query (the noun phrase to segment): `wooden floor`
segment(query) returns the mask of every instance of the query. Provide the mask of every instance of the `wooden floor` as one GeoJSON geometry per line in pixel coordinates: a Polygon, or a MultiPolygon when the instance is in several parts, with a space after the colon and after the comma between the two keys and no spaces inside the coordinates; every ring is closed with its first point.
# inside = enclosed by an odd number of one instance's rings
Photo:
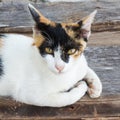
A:
{"type": "MultiPolygon", "coordinates": [[[[83,16],[87,14],[95,8],[99,10],[97,17],[96,15],[96,20],[92,27],[93,33],[89,41],[88,46],[85,52],[86,57],[88,61],[89,66],[94,69],[99,76],[102,82],[103,86],[103,91],[101,97],[97,99],[93,99],[89,98],[87,94],[79,101],[72,105],[65,107],[60,108],[44,107],[40,107],[23,104],[15,101],[9,98],[5,98],[1,97],[0,100],[0,120],[15,120],[13,119],[22,120],[63,120],[76,120],[74,119],[83,120],[120,120],[120,9],[119,0],[115,0],[116,2],[112,0],[108,1],[104,0],[95,1],[90,3],[58,3],[43,3],[39,5],[35,5],[44,13],[50,18],[57,21],[68,21],[66,20],[74,21],[78,20],[79,16],[83,16]],[[83,12],[78,13],[82,10],[83,12]],[[67,11],[69,8],[69,12],[67,11]],[[57,7],[57,12],[56,10],[57,7]]],[[[33,25],[33,21],[30,20],[31,18],[26,8],[28,3],[17,2],[13,3],[0,3],[0,32],[15,32],[20,33],[31,36],[31,26],[33,25]]]]}

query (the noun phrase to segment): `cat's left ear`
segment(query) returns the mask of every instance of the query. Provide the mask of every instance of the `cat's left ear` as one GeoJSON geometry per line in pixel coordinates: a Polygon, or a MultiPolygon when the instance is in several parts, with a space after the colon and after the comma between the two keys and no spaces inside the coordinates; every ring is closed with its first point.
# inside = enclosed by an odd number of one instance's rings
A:
{"type": "Polygon", "coordinates": [[[33,5],[29,4],[28,7],[32,16],[34,21],[35,21],[36,25],[41,23],[45,25],[50,25],[51,23],[51,21],[41,14],[33,5]]]}
{"type": "Polygon", "coordinates": [[[81,26],[81,33],[82,37],[86,38],[90,38],[89,37],[91,33],[91,24],[92,24],[94,19],[97,12],[97,10],[94,11],[89,15],[85,17],[77,23],[81,26]]]}

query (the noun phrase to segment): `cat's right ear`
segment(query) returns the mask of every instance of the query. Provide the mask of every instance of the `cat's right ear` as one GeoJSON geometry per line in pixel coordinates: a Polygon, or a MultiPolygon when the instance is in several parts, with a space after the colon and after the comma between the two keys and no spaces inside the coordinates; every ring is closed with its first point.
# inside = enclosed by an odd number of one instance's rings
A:
{"type": "Polygon", "coordinates": [[[50,25],[51,21],[41,14],[33,5],[29,4],[28,7],[32,16],[34,21],[35,21],[36,24],[40,24],[41,23],[46,25],[50,25]]]}
{"type": "Polygon", "coordinates": [[[33,18],[33,19],[35,22],[36,23],[34,27],[33,28],[33,35],[34,41],[33,45],[36,45],[38,47],[41,45],[44,40],[44,38],[41,33],[42,30],[46,28],[46,26],[51,25],[53,25],[53,22],[52,22],[41,14],[33,5],[29,4],[28,7],[33,18]]]}
{"type": "Polygon", "coordinates": [[[91,33],[91,26],[95,17],[95,16],[97,12],[97,10],[94,10],[91,14],[85,17],[77,23],[81,26],[81,36],[88,39],[91,33]]]}

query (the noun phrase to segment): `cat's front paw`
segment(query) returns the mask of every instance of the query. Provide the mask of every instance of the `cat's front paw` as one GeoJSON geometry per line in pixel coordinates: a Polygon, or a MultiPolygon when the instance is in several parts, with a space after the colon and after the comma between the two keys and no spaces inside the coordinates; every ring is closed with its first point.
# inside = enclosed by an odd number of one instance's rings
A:
{"type": "Polygon", "coordinates": [[[78,87],[82,88],[82,86],[85,91],[86,93],[88,89],[88,87],[85,81],[79,81],[76,85],[76,87],[78,87]]]}
{"type": "Polygon", "coordinates": [[[95,86],[95,85],[91,83],[92,84],[88,84],[88,91],[87,92],[91,98],[96,98],[100,97],[102,90],[102,86],[100,85],[95,86]]]}

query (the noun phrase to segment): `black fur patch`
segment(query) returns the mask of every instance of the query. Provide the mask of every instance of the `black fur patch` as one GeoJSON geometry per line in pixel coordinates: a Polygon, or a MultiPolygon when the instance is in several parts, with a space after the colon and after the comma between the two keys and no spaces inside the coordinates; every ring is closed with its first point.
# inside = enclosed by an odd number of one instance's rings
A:
{"type": "MultiPolygon", "coordinates": [[[[83,24],[81,20],[79,23],[78,21],[79,26],[71,26],[73,25],[69,26],[71,25],[66,26],[67,29],[71,29],[72,30],[76,33],[74,37],[79,40],[81,39],[79,38],[84,38],[82,39],[86,42],[88,42],[88,41],[87,37],[83,36],[83,30],[81,30],[82,24],[83,24]]],[[[84,31],[85,31],[85,30],[84,29],[84,31]]]]}
{"type": "Polygon", "coordinates": [[[32,8],[28,6],[29,9],[31,14],[32,14],[32,16],[36,23],[38,23],[40,19],[39,20],[40,17],[38,13],[32,8]]]}
{"type": "MultiPolygon", "coordinates": [[[[3,68],[2,59],[0,55],[0,76],[4,75],[3,74],[3,68]]],[[[4,34],[0,34],[0,38],[2,38],[6,36],[4,34]]]]}
{"type": "MultiPolygon", "coordinates": [[[[65,30],[62,28],[61,24],[57,23],[55,27],[54,26],[46,25],[42,23],[39,23],[37,27],[38,27],[38,28],[41,32],[42,34],[46,39],[39,48],[41,55],[43,56],[47,54],[45,51],[45,47],[49,47],[53,50],[56,50],[58,47],[59,46],[61,47],[62,51],[64,51],[61,55],[61,59],[67,63],[68,61],[69,63],[69,55],[67,53],[68,50],[73,48],[78,49],[79,49],[79,44],[77,43],[69,37],[65,30]]],[[[54,54],[53,55],[54,57],[54,54]]]]}
{"type": "Polygon", "coordinates": [[[3,73],[3,69],[2,60],[0,57],[0,75],[1,77],[3,73]]]}
{"type": "Polygon", "coordinates": [[[0,38],[6,37],[5,36],[5,34],[0,34],[0,38]]]}

